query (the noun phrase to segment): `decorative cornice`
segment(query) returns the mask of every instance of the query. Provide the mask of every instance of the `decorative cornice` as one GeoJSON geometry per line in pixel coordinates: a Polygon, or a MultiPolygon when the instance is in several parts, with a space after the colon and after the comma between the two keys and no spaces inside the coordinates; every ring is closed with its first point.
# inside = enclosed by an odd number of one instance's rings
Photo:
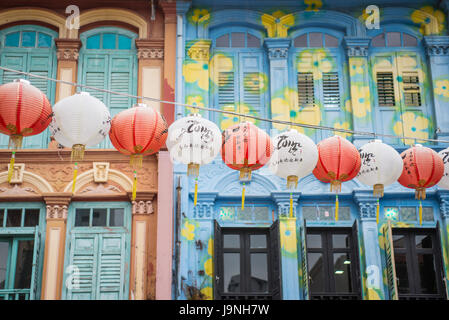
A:
{"type": "Polygon", "coordinates": [[[368,52],[369,46],[371,40],[370,38],[348,37],[344,37],[343,44],[346,50],[348,58],[349,57],[366,57],[368,56],[368,52]]]}
{"type": "Polygon", "coordinates": [[[43,195],[46,206],[46,216],[47,220],[50,219],[62,219],[67,220],[68,207],[71,200],[71,193],[53,193],[51,194],[45,194],[43,195]]]}
{"type": "MultiPolygon", "coordinates": [[[[289,217],[290,203],[290,192],[273,192],[272,194],[271,192],[271,197],[276,203],[278,207],[278,213],[279,217],[283,216],[284,217],[289,217]]],[[[297,212],[296,210],[301,193],[299,192],[294,192],[292,193],[293,203],[293,217],[297,217],[297,212]]]]}
{"type": "Polygon", "coordinates": [[[138,59],[163,59],[164,57],[164,40],[162,39],[154,39],[150,40],[136,40],[136,43],[138,59]]]}
{"type": "MultiPolygon", "coordinates": [[[[193,218],[213,219],[214,217],[214,210],[215,200],[218,196],[218,192],[199,192],[197,195],[197,204],[194,208],[193,213],[193,218]]],[[[193,192],[189,195],[193,198],[193,192]]]]}
{"type": "Polygon", "coordinates": [[[426,51],[429,56],[448,55],[449,55],[449,36],[425,36],[424,39],[424,45],[426,49],[426,51]]]}
{"type": "MultiPolygon", "coordinates": [[[[135,201],[137,202],[142,201],[146,202],[147,201],[153,201],[154,197],[155,197],[156,193],[152,192],[141,191],[137,190],[136,197],[135,201]]],[[[128,192],[128,194],[130,201],[133,201],[132,198],[132,192],[128,192]]]]}
{"type": "Polygon", "coordinates": [[[55,41],[57,49],[57,59],[61,61],[61,60],[66,61],[77,61],[79,57],[79,50],[81,46],[81,41],[73,39],[55,39],[55,41]]]}
{"type": "Polygon", "coordinates": [[[190,59],[194,60],[209,61],[210,54],[211,40],[206,39],[202,39],[200,40],[188,41],[186,44],[186,49],[187,55],[190,59]]]}
{"type": "Polygon", "coordinates": [[[268,51],[268,55],[270,60],[279,59],[287,59],[288,57],[288,51],[291,43],[291,39],[275,38],[266,38],[264,41],[264,45],[267,49],[268,51]]]}
{"type": "Polygon", "coordinates": [[[438,198],[440,203],[440,209],[441,217],[445,219],[449,219],[449,192],[447,192],[439,190],[437,193],[438,198]]]}
{"type": "Polygon", "coordinates": [[[152,201],[132,201],[132,214],[135,215],[144,215],[153,214],[154,212],[153,208],[152,201]]]}
{"type": "Polygon", "coordinates": [[[165,19],[165,23],[176,23],[176,12],[177,14],[176,7],[176,2],[174,1],[168,1],[160,0],[159,3],[160,7],[161,7],[164,14],[165,19]]]}

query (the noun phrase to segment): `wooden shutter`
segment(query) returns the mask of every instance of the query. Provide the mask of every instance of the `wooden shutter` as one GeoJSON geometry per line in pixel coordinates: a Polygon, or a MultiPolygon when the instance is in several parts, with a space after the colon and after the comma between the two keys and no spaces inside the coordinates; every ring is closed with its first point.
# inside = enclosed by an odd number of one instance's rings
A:
{"type": "Polygon", "coordinates": [[[420,86],[421,81],[422,77],[421,71],[418,67],[418,56],[414,53],[397,53],[397,72],[400,76],[402,78],[402,82],[399,82],[399,86],[402,93],[403,98],[404,108],[413,107],[418,107],[422,106],[422,98],[420,86]]]}
{"type": "Polygon", "coordinates": [[[222,267],[220,262],[222,258],[222,236],[221,227],[215,219],[214,221],[214,255],[213,259],[214,263],[214,270],[213,274],[214,278],[214,300],[221,300],[222,281],[223,273],[222,267]]]}
{"type": "Polygon", "coordinates": [[[362,296],[361,293],[361,284],[362,278],[361,280],[360,263],[360,259],[358,237],[358,223],[356,219],[352,227],[352,242],[353,248],[352,253],[353,251],[354,255],[351,260],[355,262],[353,266],[354,270],[353,274],[355,277],[354,285],[355,285],[354,291],[358,293],[360,298],[362,296]]]}
{"type": "Polygon", "coordinates": [[[32,263],[32,271],[30,287],[30,300],[36,300],[38,297],[38,289],[39,291],[38,284],[39,277],[40,251],[40,234],[39,229],[40,228],[36,227],[34,242],[33,262],[32,263]]]}
{"type": "Polygon", "coordinates": [[[390,300],[398,300],[398,295],[397,280],[395,268],[394,249],[393,244],[392,229],[390,219],[384,226],[382,231],[384,239],[385,259],[387,271],[387,278],[390,296],[390,300]]]}
{"type": "Polygon", "coordinates": [[[271,288],[272,296],[273,300],[280,300],[282,296],[281,283],[282,283],[281,276],[280,245],[279,220],[275,220],[270,228],[270,253],[271,271],[272,279],[271,288]]]}
{"type": "Polygon", "coordinates": [[[443,282],[445,292],[446,296],[446,299],[449,300],[448,281],[448,270],[446,269],[448,265],[447,257],[447,243],[444,242],[445,236],[443,228],[441,228],[439,221],[437,221],[436,228],[436,230],[437,242],[441,249],[441,253],[442,259],[441,259],[443,282]]]}
{"type": "MultiPolygon", "coordinates": [[[[265,113],[264,110],[265,106],[264,101],[264,95],[262,92],[263,82],[262,73],[263,69],[262,64],[262,55],[257,53],[239,53],[239,82],[238,87],[240,88],[239,97],[239,102],[243,103],[249,106],[250,110],[245,110],[243,106],[240,104],[239,112],[244,114],[249,112],[253,115],[263,117],[265,113]]],[[[259,123],[259,127],[263,128],[267,128],[267,123],[259,123]]],[[[255,122],[252,118],[247,118],[246,121],[255,122]]]]}
{"type": "Polygon", "coordinates": [[[323,101],[324,106],[336,107],[340,107],[340,93],[339,76],[338,72],[330,72],[328,73],[323,73],[322,78],[323,101]]]}
{"type": "Polygon", "coordinates": [[[393,72],[377,72],[376,75],[377,90],[378,98],[378,102],[379,106],[385,107],[393,107],[396,105],[395,98],[393,72]]]}
{"type": "Polygon", "coordinates": [[[306,300],[310,300],[309,283],[308,265],[307,260],[307,247],[306,242],[307,236],[306,221],[304,218],[303,221],[302,225],[300,229],[301,245],[301,255],[302,255],[301,259],[302,277],[303,299],[306,300]]]}
{"type": "MultiPolygon", "coordinates": [[[[238,99],[238,95],[236,74],[235,57],[231,55],[225,55],[221,53],[216,53],[215,56],[213,65],[211,67],[211,71],[216,85],[218,86],[216,92],[216,105],[222,110],[234,112],[238,112],[236,105],[238,99]]],[[[220,114],[215,114],[216,120],[221,126],[221,122],[225,119],[233,118],[234,115],[218,113],[220,114]]],[[[225,127],[220,128],[225,130],[225,127]]]]}
{"type": "Polygon", "coordinates": [[[315,99],[314,80],[312,72],[297,72],[297,80],[298,102],[298,107],[300,108],[313,107],[315,104],[315,99]]]}
{"type": "MultiPolygon", "coordinates": [[[[83,72],[82,76],[83,84],[96,88],[107,89],[108,65],[108,60],[106,55],[85,54],[83,61],[83,66],[82,68],[83,72]]],[[[97,98],[103,102],[103,103],[107,104],[107,94],[104,92],[87,88],[81,88],[82,91],[88,92],[93,96],[97,98]]]]}

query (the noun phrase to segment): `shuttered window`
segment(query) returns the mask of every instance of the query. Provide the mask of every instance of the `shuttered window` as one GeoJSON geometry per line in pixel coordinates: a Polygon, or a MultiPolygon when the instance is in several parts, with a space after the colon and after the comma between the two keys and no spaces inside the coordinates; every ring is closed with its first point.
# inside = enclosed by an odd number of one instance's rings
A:
{"type": "Polygon", "coordinates": [[[404,95],[404,102],[406,106],[421,106],[421,96],[419,82],[419,76],[417,72],[403,72],[402,76],[404,95]]]}
{"type": "Polygon", "coordinates": [[[377,72],[377,86],[378,100],[379,106],[395,106],[395,96],[394,87],[393,72],[377,72]]]}
{"type": "Polygon", "coordinates": [[[332,105],[339,106],[340,102],[340,94],[339,81],[339,77],[337,72],[333,72],[329,73],[324,73],[323,76],[323,103],[326,105],[332,105]]]}
{"type": "Polygon", "coordinates": [[[299,107],[313,107],[315,103],[315,97],[314,86],[313,73],[309,72],[307,73],[297,72],[297,79],[298,99],[299,107]]]}
{"type": "Polygon", "coordinates": [[[235,85],[235,81],[234,72],[218,72],[218,103],[220,108],[227,106],[233,106],[235,102],[235,95],[234,91],[235,85]]]}
{"type": "Polygon", "coordinates": [[[260,110],[261,105],[260,93],[261,95],[261,86],[259,78],[259,72],[243,72],[243,102],[247,104],[252,106],[255,110],[260,110]]]}

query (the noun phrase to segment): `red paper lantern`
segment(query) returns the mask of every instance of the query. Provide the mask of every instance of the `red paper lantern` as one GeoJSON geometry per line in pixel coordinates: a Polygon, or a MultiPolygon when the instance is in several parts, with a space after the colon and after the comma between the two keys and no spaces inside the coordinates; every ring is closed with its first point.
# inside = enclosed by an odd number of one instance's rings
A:
{"type": "Polygon", "coordinates": [[[341,192],[341,183],[355,178],[360,169],[361,163],[361,159],[357,148],[349,141],[339,136],[333,136],[321,141],[317,146],[318,147],[319,157],[317,165],[313,172],[314,176],[321,181],[327,183],[331,183],[331,191],[341,192]]]}
{"type": "Polygon", "coordinates": [[[167,123],[160,113],[149,107],[144,104],[138,104],[129,109],[122,111],[113,117],[109,136],[112,144],[119,152],[131,156],[130,164],[133,166],[142,164],[142,159],[144,155],[150,155],[156,153],[165,143],[167,137],[168,129],[167,123]]]}
{"type": "Polygon", "coordinates": [[[222,158],[225,164],[232,169],[240,171],[240,180],[247,180],[251,179],[251,172],[260,168],[268,162],[273,152],[273,145],[271,140],[267,133],[250,122],[243,122],[228,128],[222,132],[223,143],[222,146],[222,158]]]}
{"type": "Polygon", "coordinates": [[[50,124],[52,116],[52,110],[50,102],[44,93],[34,86],[27,80],[20,79],[0,86],[0,132],[10,136],[9,146],[13,145],[13,149],[21,148],[23,137],[36,135],[44,131],[50,124]]]}
{"type": "Polygon", "coordinates": [[[443,161],[435,151],[427,147],[423,147],[420,143],[415,145],[401,153],[404,165],[402,173],[398,180],[399,183],[405,187],[415,189],[415,199],[426,199],[425,189],[433,186],[439,182],[443,175],[444,171],[444,165],[443,161]]]}

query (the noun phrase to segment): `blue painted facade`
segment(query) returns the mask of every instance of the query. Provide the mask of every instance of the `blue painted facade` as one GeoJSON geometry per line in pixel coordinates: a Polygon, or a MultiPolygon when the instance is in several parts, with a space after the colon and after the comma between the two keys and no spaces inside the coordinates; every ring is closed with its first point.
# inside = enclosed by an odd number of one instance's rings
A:
{"type": "MultiPolygon", "coordinates": [[[[178,2],[178,32],[176,102],[250,114],[274,119],[375,133],[371,135],[341,134],[359,147],[381,134],[410,137],[414,139],[381,138],[401,152],[414,143],[421,143],[438,151],[447,147],[447,143],[427,143],[419,138],[447,139],[449,127],[445,109],[449,102],[449,94],[441,87],[449,68],[447,21],[447,2],[425,1],[380,1],[380,29],[367,29],[365,22],[369,15],[364,12],[370,1],[306,1],[206,1],[178,2]],[[394,106],[388,105],[378,87],[382,72],[392,75],[394,106]],[[304,98],[304,85],[314,86],[312,95],[304,98]],[[407,76],[417,77],[412,91],[407,76]],[[329,84],[338,87],[336,91],[328,90],[329,84]]],[[[288,217],[290,193],[285,187],[286,182],[270,173],[265,167],[253,173],[251,183],[247,183],[245,211],[240,211],[241,185],[237,173],[226,166],[219,155],[211,164],[200,167],[198,205],[193,205],[194,180],[186,176],[186,165],[174,165],[174,215],[180,244],[179,251],[175,249],[173,299],[213,299],[219,280],[217,274],[217,253],[213,251],[215,220],[223,228],[269,228],[279,219],[281,299],[309,299],[304,227],[344,228],[354,228],[357,239],[360,299],[392,299],[394,294],[388,279],[387,255],[383,231],[387,223],[386,212],[395,212],[399,218],[391,223],[394,228],[437,228],[441,238],[444,274],[449,270],[447,265],[448,217],[447,204],[448,192],[435,187],[427,190],[427,199],[422,201],[425,213],[422,226],[418,222],[418,200],[414,200],[414,191],[396,183],[385,188],[385,196],[380,199],[380,221],[376,224],[376,201],[371,189],[356,179],[343,183],[340,195],[340,220],[335,222],[334,213],[335,194],[329,191],[329,185],[320,182],[312,175],[303,178],[294,192],[294,217],[288,217]]],[[[199,111],[223,129],[244,120],[226,114],[199,111]]],[[[317,142],[338,132],[295,127],[317,142]]],[[[288,127],[256,120],[256,124],[274,136],[288,127]]],[[[177,105],[175,117],[180,118],[191,112],[177,105]]]]}

